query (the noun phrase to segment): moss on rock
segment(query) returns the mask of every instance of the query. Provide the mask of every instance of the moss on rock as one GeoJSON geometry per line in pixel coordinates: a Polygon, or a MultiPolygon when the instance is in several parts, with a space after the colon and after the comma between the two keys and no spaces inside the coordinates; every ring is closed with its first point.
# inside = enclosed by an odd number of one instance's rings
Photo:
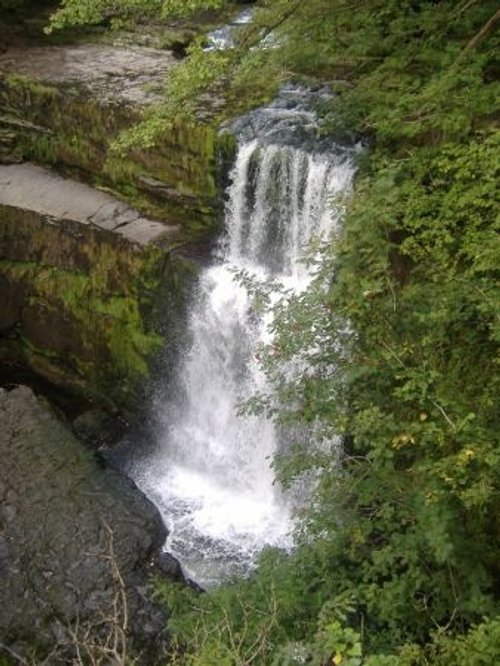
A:
{"type": "Polygon", "coordinates": [[[158,247],[132,244],[110,232],[70,221],[56,221],[41,214],[0,205],[0,239],[6,250],[6,257],[0,261],[0,271],[5,302],[0,328],[0,359],[7,362],[22,363],[58,385],[65,386],[105,403],[131,409],[140,394],[142,381],[148,374],[149,362],[165,343],[159,332],[158,295],[162,290],[168,255],[158,247]]]}
{"type": "Polygon", "coordinates": [[[7,73],[0,77],[0,130],[8,131],[10,151],[19,159],[29,160],[54,167],[112,191],[150,217],[182,226],[188,238],[212,235],[219,222],[219,207],[217,181],[217,157],[219,152],[230,150],[234,139],[227,135],[219,136],[215,127],[209,124],[190,124],[180,122],[161,138],[155,148],[131,150],[126,156],[112,154],[110,147],[120,132],[136,123],[141,117],[141,107],[100,101],[98,94],[89,95],[85,87],[73,82],[44,83],[24,74],[7,73]]]}

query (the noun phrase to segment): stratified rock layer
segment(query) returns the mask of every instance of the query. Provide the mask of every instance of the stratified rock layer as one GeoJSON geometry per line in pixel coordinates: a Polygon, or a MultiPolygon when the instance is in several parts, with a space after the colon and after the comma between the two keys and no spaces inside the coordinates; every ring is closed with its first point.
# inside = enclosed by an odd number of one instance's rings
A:
{"type": "Polygon", "coordinates": [[[136,212],[108,195],[76,182],[67,181],[32,165],[0,166],[0,292],[2,303],[0,315],[0,361],[22,368],[28,368],[59,387],[101,403],[126,409],[135,407],[149,373],[150,361],[165,343],[160,328],[167,315],[163,295],[177,273],[174,262],[167,250],[147,242],[168,235],[168,227],[146,219],[136,212]]]}
{"type": "Polygon", "coordinates": [[[163,224],[143,217],[140,213],[106,193],[79,182],[63,178],[54,173],[36,165],[27,163],[12,165],[0,165],[0,205],[24,209],[59,220],[75,221],[84,224],[92,224],[99,228],[115,232],[130,241],[145,244],[151,243],[176,232],[177,228],[170,228],[163,224]]]}
{"type": "MultiPolygon", "coordinates": [[[[85,44],[81,45],[12,47],[0,56],[0,162],[32,161],[51,166],[94,184],[104,184],[148,216],[183,227],[186,242],[213,234],[218,222],[217,154],[231,150],[232,138],[227,135],[220,137],[212,124],[179,122],[168,128],[146,149],[137,148],[118,155],[109,148],[124,129],[129,129],[139,122],[148,106],[161,99],[162,82],[176,62],[171,53],[152,49],[85,44]]],[[[210,117],[210,102],[204,104],[205,113],[210,117]]]]}
{"type": "Polygon", "coordinates": [[[51,663],[72,663],[68,656],[74,643],[71,630],[83,637],[83,630],[90,628],[94,639],[101,640],[111,631],[127,626],[126,632],[137,645],[155,642],[164,627],[165,617],[144,595],[151,558],[166,536],[158,513],[130,481],[110,470],[100,468],[90,453],[81,446],[44,403],[25,387],[19,387],[9,392],[0,389],[0,635],[4,644],[21,651],[28,645],[38,644],[43,648],[59,646],[51,663]],[[115,620],[98,627],[102,618],[112,616],[115,620]]]}
{"type": "Polygon", "coordinates": [[[76,83],[102,103],[126,103],[141,105],[156,101],[163,85],[164,79],[168,72],[177,62],[174,56],[168,51],[149,48],[129,46],[123,48],[100,44],[77,44],[61,46],[35,46],[11,47],[0,56],[0,70],[28,76],[52,84],[61,84],[76,83]]]}

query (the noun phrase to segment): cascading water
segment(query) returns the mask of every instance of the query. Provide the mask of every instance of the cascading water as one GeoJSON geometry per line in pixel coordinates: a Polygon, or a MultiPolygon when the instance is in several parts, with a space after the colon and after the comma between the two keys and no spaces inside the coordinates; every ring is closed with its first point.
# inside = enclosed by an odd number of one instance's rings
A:
{"type": "Polygon", "coordinates": [[[201,273],[188,324],[190,345],[179,360],[175,396],[167,399],[160,407],[160,430],[155,451],[128,471],[157,505],[171,531],[167,548],[179,558],[188,574],[204,586],[251,569],[258,553],[267,545],[290,548],[293,518],[288,500],[274,483],[270,462],[278,447],[278,435],[274,424],[264,418],[236,415],[239,400],[265,389],[265,380],[255,352],[268,335],[265,318],[256,315],[250,296],[234,273],[242,270],[261,279],[270,278],[298,291],[308,282],[307,268],[299,260],[311,238],[330,232],[336,221],[328,200],[349,187],[353,172],[351,150],[324,146],[315,139],[314,116],[304,108],[304,93],[289,87],[272,107],[249,114],[234,128],[240,139],[227,195],[226,230],[211,265],[201,273]]]}
{"type": "Polygon", "coordinates": [[[232,21],[232,22],[217,29],[207,34],[207,45],[204,49],[208,51],[229,49],[233,47],[235,34],[244,26],[251,22],[253,13],[253,8],[247,8],[238,14],[232,21]]]}

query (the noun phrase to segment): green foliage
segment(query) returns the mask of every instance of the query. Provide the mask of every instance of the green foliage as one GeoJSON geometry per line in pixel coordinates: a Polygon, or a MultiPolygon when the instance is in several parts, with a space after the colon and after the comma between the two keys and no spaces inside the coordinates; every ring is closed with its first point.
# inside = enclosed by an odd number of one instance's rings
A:
{"type": "MultiPolygon", "coordinates": [[[[500,658],[497,631],[500,526],[499,521],[500,417],[498,412],[500,295],[498,284],[498,134],[493,121],[498,86],[492,75],[496,38],[486,26],[495,13],[494,3],[368,2],[353,11],[352,2],[316,2],[298,5],[281,27],[281,47],[273,50],[269,60],[281,59],[282,70],[333,77],[341,95],[335,104],[322,110],[327,128],[342,134],[352,130],[371,137],[370,151],[362,160],[354,195],[348,203],[343,233],[322,250],[310,289],[275,306],[273,345],[261,355],[273,392],[253,399],[248,407],[305,430],[304,439],[276,460],[277,473],[286,484],[309,469],[319,476],[316,496],[302,519],[297,550],[290,558],[278,557],[271,568],[266,556],[255,579],[205,596],[194,614],[179,612],[177,623],[196,618],[197,630],[178,634],[195,659],[205,654],[198,636],[212,636],[209,649],[233,663],[364,663],[373,666],[470,663],[496,663],[500,658]],[[234,652],[234,644],[246,646],[263,635],[261,653],[234,652]],[[261,617],[269,617],[270,599],[275,599],[274,623],[264,630],[261,617]],[[294,361],[308,370],[290,379],[288,368],[294,361]],[[341,618],[327,611],[348,600],[341,618]],[[315,38],[297,48],[299,34],[312,34],[315,38]],[[311,451],[311,431],[323,446],[311,451]],[[333,434],[344,434],[341,450],[333,434]]],[[[293,3],[275,2],[264,7],[262,13],[292,8],[293,3]]],[[[262,304],[266,296],[256,288],[262,304]]]]}
{"type": "Polygon", "coordinates": [[[163,0],[162,9],[162,14],[164,17],[169,16],[188,16],[196,12],[213,9],[212,10],[221,9],[224,5],[228,4],[228,0],[163,0]]]}
{"type": "Polygon", "coordinates": [[[51,17],[50,26],[45,30],[49,35],[52,31],[75,25],[89,25],[98,24],[106,20],[126,17],[150,15],[154,15],[161,11],[162,0],[121,0],[117,3],[113,0],[62,0],[61,6],[51,17]]]}
{"type": "Polygon", "coordinates": [[[365,666],[426,666],[430,664],[437,666],[487,666],[497,663],[500,653],[500,622],[497,616],[471,628],[468,633],[452,637],[444,632],[437,631],[433,636],[432,642],[424,648],[414,645],[409,645],[398,651],[398,655],[373,655],[364,662],[365,666]]]}
{"type": "Polygon", "coordinates": [[[152,16],[160,16],[164,18],[179,17],[185,17],[200,11],[210,9],[214,10],[219,9],[228,4],[227,0],[122,0],[118,2],[114,0],[62,0],[61,7],[52,15],[50,25],[47,30],[48,33],[73,25],[87,25],[98,24],[106,20],[113,20],[152,16]]]}
{"type": "Polygon", "coordinates": [[[206,88],[214,84],[224,72],[228,64],[228,55],[222,51],[204,52],[198,43],[190,49],[190,57],[184,67],[178,67],[171,72],[167,81],[165,91],[165,101],[149,112],[147,122],[138,125],[122,135],[115,144],[115,149],[118,153],[122,153],[137,144],[147,148],[152,147],[158,142],[158,137],[165,133],[170,131],[181,121],[193,121],[193,115],[195,108],[195,93],[198,97],[206,88]]]}

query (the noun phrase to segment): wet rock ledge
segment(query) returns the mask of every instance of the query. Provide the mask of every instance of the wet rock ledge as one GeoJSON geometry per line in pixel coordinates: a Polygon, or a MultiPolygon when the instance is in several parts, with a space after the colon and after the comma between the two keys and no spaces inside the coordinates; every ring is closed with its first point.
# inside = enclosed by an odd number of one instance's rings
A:
{"type": "Polygon", "coordinates": [[[167,237],[177,232],[178,227],[169,227],[162,223],[145,218],[140,213],[109,194],[79,182],[63,178],[48,170],[32,164],[26,163],[13,165],[0,165],[0,206],[27,210],[52,219],[52,223],[62,225],[73,222],[94,225],[98,228],[115,232],[127,240],[145,245],[167,237]]]}
{"type": "Polygon", "coordinates": [[[84,642],[92,640],[102,646],[112,632],[124,633],[128,646],[143,654],[139,663],[154,663],[152,654],[160,653],[167,616],[148,597],[147,587],[157,550],[164,541],[166,534],[158,513],[131,482],[110,469],[101,468],[89,451],[85,450],[43,400],[39,399],[25,386],[9,391],[0,389],[0,542],[0,660],[3,653],[29,656],[28,646],[38,646],[40,656],[55,649],[49,664],[73,663],[71,657],[79,640],[84,653],[84,642]]]}
{"type": "Polygon", "coordinates": [[[169,284],[182,273],[182,259],[176,260],[170,253],[175,228],[150,220],[108,194],[81,183],[64,179],[34,164],[0,165],[0,292],[2,303],[0,314],[0,362],[7,366],[28,369],[58,387],[89,401],[126,412],[135,409],[147,380],[152,359],[166,344],[161,327],[167,315],[164,300],[166,290],[181,298],[182,287],[169,289],[169,284]]]}
{"type": "Polygon", "coordinates": [[[172,52],[144,47],[97,44],[50,45],[41,36],[36,43],[11,44],[0,56],[0,318],[0,364],[14,372],[27,370],[75,397],[125,414],[125,421],[134,418],[150,384],[151,372],[160,353],[180,335],[185,299],[200,259],[207,254],[221,218],[217,184],[219,155],[230,155],[234,140],[227,135],[220,137],[212,123],[179,123],[163,135],[154,148],[129,150],[126,155],[116,155],[110,147],[122,131],[134,126],[160,95],[164,79],[176,62],[172,52]]]}

